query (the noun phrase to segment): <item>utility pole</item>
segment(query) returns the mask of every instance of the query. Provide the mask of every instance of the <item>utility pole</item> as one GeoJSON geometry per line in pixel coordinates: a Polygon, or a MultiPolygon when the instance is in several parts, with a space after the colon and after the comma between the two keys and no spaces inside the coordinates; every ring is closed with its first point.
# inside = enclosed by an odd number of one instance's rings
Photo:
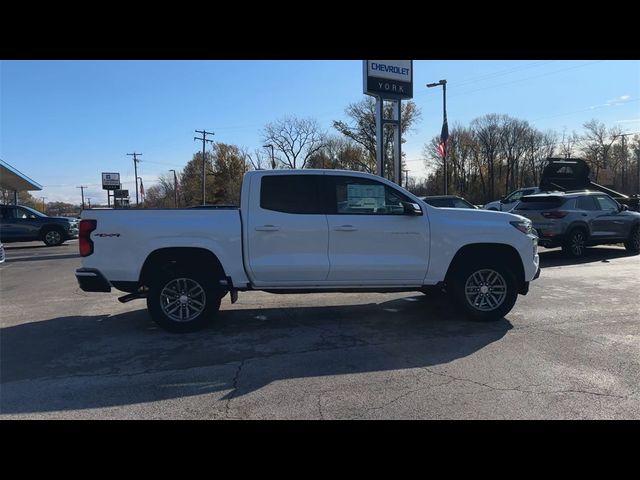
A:
{"type": "Polygon", "coordinates": [[[84,189],[89,187],[85,186],[78,186],[75,188],[79,188],[81,189],[82,203],[82,208],[84,211],[84,189]]]}
{"type": "MultiPolygon", "coordinates": [[[[142,156],[142,153],[138,153],[134,152],[135,153],[130,153],[126,154],[129,156],[133,156],[134,166],[134,172],[136,179],[136,207],[140,206],[139,205],[138,189],[137,176],[137,163],[141,162],[137,158],[137,156],[142,156]]],[[[114,205],[115,203],[115,197],[114,199],[114,205]]]]}
{"type": "Polygon", "coordinates": [[[206,142],[213,144],[213,140],[207,140],[205,135],[214,135],[214,132],[208,132],[204,129],[201,131],[195,130],[196,133],[202,134],[202,138],[198,137],[194,137],[194,141],[201,140],[203,144],[202,149],[202,205],[206,205],[206,163],[205,159],[206,147],[206,142]]]}
{"type": "Polygon", "coordinates": [[[40,197],[42,200],[42,207],[43,213],[47,214],[46,213],[45,204],[45,199],[48,197],[40,197]]]}
{"type": "Polygon", "coordinates": [[[614,141],[618,137],[622,137],[623,160],[622,163],[622,190],[624,191],[626,188],[626,178],[627,156],[626,143],[625,141],[627,136],[632,135],[629,133],[621,134],[613,136],[614,141]]]}
{"type": "Polygon", "coordinates": [[[174,178],[174,204],[175,208],[178,208],[177,195],[177,177],[175,169],[171,169],[168,171],[173,172],[174,178]]]}

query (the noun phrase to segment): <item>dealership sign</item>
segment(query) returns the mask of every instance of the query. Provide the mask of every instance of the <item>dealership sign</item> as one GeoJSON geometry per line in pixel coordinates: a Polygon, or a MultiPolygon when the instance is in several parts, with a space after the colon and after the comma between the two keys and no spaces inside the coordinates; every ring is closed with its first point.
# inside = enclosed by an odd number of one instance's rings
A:
{"type": "Polygon", "coordinates": [[[413,75],[412,60],[363,60],[364,78],[363,92],[370,95],[379,96],[390,99],[409,99],[413,97],[413,75]]]}
{"type": "Polygon", "coordinates": [[[108,173],[102,172],[102,186],[103,190],[117,190],[121,188],[120,181],[120,173],[108,173]]]}
{"type": "Polygon", "coordinates": [[[129,192],[128,190],[124,190],[118,189],[114,191],[114,198],[121,199],[125,199],[129,198],[129,192]]]}

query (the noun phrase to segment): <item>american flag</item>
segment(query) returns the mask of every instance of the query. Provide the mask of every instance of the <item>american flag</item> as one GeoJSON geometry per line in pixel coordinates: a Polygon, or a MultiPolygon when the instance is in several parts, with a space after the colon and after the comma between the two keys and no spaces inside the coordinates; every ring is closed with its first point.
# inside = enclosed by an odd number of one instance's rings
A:
{"type": "Polygon", "coordinates": [[[442,158],[445,158],[447,150],[447,143],[449,135],[448,130],[448,121],[445,113],[445,116],[440,137],[440,142],[438,148],[442,158]]]}
{"type": "Polygon", "coordinates": [[[141,196],[144,196],[145,194],[143,185],[142,180],[141,178],[140,180],[140,192],[141,196]]]}

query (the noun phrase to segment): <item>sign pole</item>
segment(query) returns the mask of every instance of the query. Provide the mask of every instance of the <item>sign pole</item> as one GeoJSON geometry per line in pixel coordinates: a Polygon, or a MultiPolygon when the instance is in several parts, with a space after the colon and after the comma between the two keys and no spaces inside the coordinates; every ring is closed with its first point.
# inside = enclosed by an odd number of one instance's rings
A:
{"type": "Polygon", "coordinates": [[[401,166],[402,162],[401,149],[401,100],[397,100],[393,102],[393,120],[396,122],[394,126],[393,153],[394,159],[394,181],[400,186],[402,186],[401,175],[401,166]]]}
{"type": "Polygon", "coordinates": [[[384,130],[384,100],[381,96],[377,96],[376,99],[376,174],[379,176],[384,177],[384,150],[383,146],[384,130]]]}
{"type": "Polygon", "coordinates": [[[393,148],[392,152],[393,160],[393,165],[389,176],[393,176],[393,180],[397,185],[402,185],[401,171],[402,165],[401,139],[402,135],[401,122],[401,100],[413,98],[413,64],[411,60],[363,60],[363,93],[376,97],[375,115],[376,155],[376,174],[384,178],[386,173],[385,127],[388,124],[393,126],[393,148]],[[385,101],[392,102],[392,113],[391,118],[384,119],[384,107],[385,101]]]}

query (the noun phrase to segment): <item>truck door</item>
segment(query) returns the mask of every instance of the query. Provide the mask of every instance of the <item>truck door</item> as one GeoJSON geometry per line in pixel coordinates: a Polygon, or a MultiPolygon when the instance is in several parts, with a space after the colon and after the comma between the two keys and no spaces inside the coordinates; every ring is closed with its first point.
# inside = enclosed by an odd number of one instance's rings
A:
{"type": "Polygon", "coordinates": [[[326,189],[330,196],[330,210],[327,216],[329,228],[329,260],[331,265],[328,280],[335,283],[340,282],[352,284],[421,284],[426,274],[429,256],[428,222],[423,211],[420,216],[406,215],[401,201],[414,202],[399,190],[372,179],[343,175],[325,175],[326,189]]]}
{"type": "Polygon", "coordinates": [[[326,280],[329,271],[328,246],[328,229],[325,211],[319,189],[320,180],[324,175],[302,174],[298,173],[293,175],[282,174],[257,176],[253,178],[247,215],[248,241],[247,249],[248,265],[257,286],[286,286],[287,282],[321,282],[326,280]]]}

